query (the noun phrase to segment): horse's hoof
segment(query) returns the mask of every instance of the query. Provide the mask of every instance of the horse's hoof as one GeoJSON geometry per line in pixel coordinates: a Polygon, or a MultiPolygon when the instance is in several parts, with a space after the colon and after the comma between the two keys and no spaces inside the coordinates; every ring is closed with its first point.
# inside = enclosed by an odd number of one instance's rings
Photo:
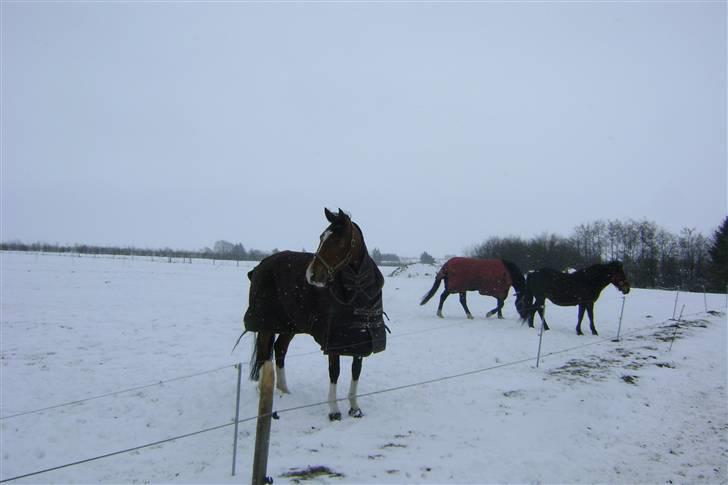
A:
{"type": "Polygon", "coordinates": [[[486,318],[490,318],[494,313],[493,312],[490,312],[486,313],[486,318]]]}
{"type": "Polygon", "coordinates": [[[596,330],[592,330],[592,335],[597,336],[598,336],[598,332],[596,330]]]}
{"type": "Polygon", "coordinates": [[[363,417],[364,415],[360,408],[351,408],[348,412],[348,413],[350,417],[359,418],[363,417]]]}
{"type": "Polygon", "coordinates": [[[498,315],[498,319],[503,319],[505,318],[501,315],[498,315]]]}
{"type": "Polygon", "coordinates": [[[342,416],[340,412],[335,412],[337,413],[329,413],[329,415],[328,416],[330,421],[340,421],[342,418],[342,416]]]}
{"type": "Polygon", "coordinates": [[[444,318],[443,314],[439,312],[436,314],[439,318],[444,318]]]}
{"type": "Polygon", "coordinates": [[[577,330],[577,335],[583,335],[583,332],[579,330],[577,330]]]}
{"type": "Polygon", "coordinates": [[[467,317],[469,320],[473,320],[475,318],[470,314],[468,314],[467,317]]]}

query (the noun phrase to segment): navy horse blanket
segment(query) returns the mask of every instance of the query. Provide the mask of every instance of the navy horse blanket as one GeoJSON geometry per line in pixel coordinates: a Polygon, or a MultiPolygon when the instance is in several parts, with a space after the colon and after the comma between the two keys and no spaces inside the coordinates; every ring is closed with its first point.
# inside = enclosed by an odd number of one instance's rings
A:
{"type": "Polygon", "coordinates": [[[372,258],[365,257],[358,271],[345,266],[325,289],[310,285],[305,278],[306,269],[314,257],[313,253],[284,251],[265,258],[248,274],[251,284],[248,307],[244,317],[245,330],[253,332],[266,331],[275,333],[310,334],[321,347],[323,352],[362,357],[385,350],[386,344],[386,328],[383,318],[382,293],[384,278],[372,258]]]}

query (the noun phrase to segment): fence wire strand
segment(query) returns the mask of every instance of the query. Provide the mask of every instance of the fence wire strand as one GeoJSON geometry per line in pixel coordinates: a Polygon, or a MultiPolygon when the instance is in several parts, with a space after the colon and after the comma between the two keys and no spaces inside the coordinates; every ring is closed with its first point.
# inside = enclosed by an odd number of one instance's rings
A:
{"type": "Polygon", "coordinates": [[[103,398],[136,391],[173,382],[187,379],[220,371],[226,369],[236,367],[233,365],[226,366],[217,368],[188,375],[171,378],[153,383],[106,393],[76,400],[57,404],[37,409],[22,412],[0,417],[0,421],[21,416],[38,413],[62,407],[80,404],[86,402],[103,398]]]}
{"type": "MultiPolygon", "coordinates": [[[[9,482],[103,459],[155,446],[182,439],[187,438],[222,429],[236,424],[235,419],[231,422],[141,445],[112,452],[28,473],[5,479],[0,479],[0,483],[9,482]]],[[[355,397],[361,398],[384,394],[479,374],[498,369],[522,364],[536,359],[536,356],[518,360],[454,374],[391,387],[359,394],[355,397]]],[[[602,337],[592,342],[550,352],[542,356],[546,357],[570,352],[611,341],[613,341],[614,337],[602,337]]],[[[328,400],[276,410],[269,413],[274,416],[284,413],[288,413],[329,404],[328,400]]],[[[668,328],[674,325],[679,325],[679,321],[666,326],[663,324],[676,321],[671,318],[658,323],[633,330],[625,333],[624,337],[664,326],[668,328]]],[[[237,424],[253,421],[266,415],[258,415],[237,420],[237,424]]],[[[696,312],[682,316],[684,317],[698,315],[706,312],[696,312]]],[[[345,401],[348,397],[336,398],[336,402],[345,401]]],[[[216,370],[231,367],[227,366],[216,370]]]]}

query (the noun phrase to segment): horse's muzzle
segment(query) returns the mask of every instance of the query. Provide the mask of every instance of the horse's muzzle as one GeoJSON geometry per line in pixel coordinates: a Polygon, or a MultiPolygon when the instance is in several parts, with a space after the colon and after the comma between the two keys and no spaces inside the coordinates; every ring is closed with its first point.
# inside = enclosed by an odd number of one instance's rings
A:
{"type": "Polygon", "coordinates": [[[306,280],[309,284],[317,287],[324,288],[327,286],[329,279],[329,275],[327,269],[314,258],[311,262],[307,268],[306,273],[306,280]]]}

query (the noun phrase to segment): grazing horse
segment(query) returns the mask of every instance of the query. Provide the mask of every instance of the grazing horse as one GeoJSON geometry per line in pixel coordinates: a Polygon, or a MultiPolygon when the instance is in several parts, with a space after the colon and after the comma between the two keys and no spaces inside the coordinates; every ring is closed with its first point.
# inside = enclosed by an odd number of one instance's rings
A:
{"type": "Polygon", "coordinates": [[[250,368],[250,378],[258,381],[261,366],[275,354],[277,386],[281,392],[288,393],[285,375],[285,356],[289,345],[295,334],[303,333],[310,334],[328,356],[330,384],[329,392],[330,420],[341,420],[336,398],[336,386],[340,372],[340,355],[353,356],[352,379],[348,395],[350,406],[349,415],[353,417],[363,416],[356,398],[363,357],[385,350],[386,337],[382,303],[383,276],[368,253],[361,230],[340,208],[337,215],[326,209],[325,214],[330,224],[320,236],[320,244],[316,253],[284,251],[266,258],[248,274],[250,281],[249,305],[244,317],[245,331],[257,332],[250,368]]]}
{"type": "Polygon", "coordinates": [[[625,275],[621,261],[615,261],[605,264],[596,264],[572,273],[565,273],[549,268],[543,268],[529,273],[526,282],[527,292],[525,300],[529,307],[528,323],[530,327],[534,327],[533,321],[537,310],[543,323],[544,330],[550,330],[544,316],[546,297],[555,304],[561,306],[573,306],[578,305],[578,320],[576,328],[577,335],[582,335],[581,326],[585,310],[588,314],[592,335],[598,335],[594,322],[593,311],[594,304],[603,289],[611,283],[624,294],[630,293],[630,285],[625,275]]]}
{"type": "Polygon", "coordinates": [[[448,260],[441,268],[437,274],[433,286],[423,297],[420,304],[424,305],[429,301],[439,288],[441,281],[445,280],[445,288],[441,295],[437,315],[443,319],[442,310],[445,301],[451,293],[460,293],[460,302],[465,311],[467,318],[472,319],[473,317],[467,306],[466,291],[477,291],[482,295],[494,296],[497,300],[497,307],[487,313],[485,317],[489,317],[496,313],[502,319],[502,309],[510,287],[513,286],[516,292],[515,307],[524,320],[527,316],[523,299],[525,287],[525,278],[519,268],[510,261],[498,259],[482,259],[455,257],[448,260]]]}

